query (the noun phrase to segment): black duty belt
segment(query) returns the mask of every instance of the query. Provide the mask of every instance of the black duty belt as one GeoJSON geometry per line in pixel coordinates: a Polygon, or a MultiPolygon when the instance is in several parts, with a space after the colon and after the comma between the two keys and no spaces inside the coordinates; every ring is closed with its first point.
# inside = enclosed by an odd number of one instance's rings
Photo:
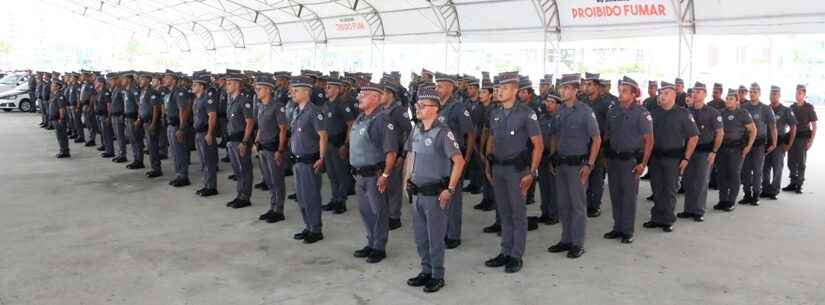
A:
{"type": "Polygon", "coordinates": [[[574,155],[566,156],[558,155],[554,160],[554,165],[560,165],[577,166],[582,165],[588,160],[588,155],[574,155]]]}
{"type": "Polygon", "coordinates": [[[514,166],[517,170],[521,170],[529,166],[531,161],[531,150],[526,150],[516,155],[516,157],[508,159],[499,159],[492,155],[489,156],[489,160],[492,165],[507,166],[514,166]]]}
{"type": "Polygon", "coordinates": [[[811,137],[812,135],[812,131],[808,130],[804,130],[806,131],[798,131],[796,137],[802,139],[807,139],[811,137]]]}
{"type": "Polygon", "coordinates": [[[277,139],[273,142],[260,143],[260,148],[263,150],[271,152],[275,152],[278,151],[278,144],[277,139]]]}
{"type": "Polygon", "coordinates": [[[621,152],[617,152],[611,149],[605,149],[605,156],[609,159],[616,159],[624,161],[635,159],[641,161],[643,157],[643,153],[641,150],[621,152]]]}
{"type": "Polygon", "coordinates": [[[351,167],[351,174],[363,177],[373,177],[377,175],[382,172],[385,167],[385,163],[383,162],[377,164],[368,166],[358,167],[351,167]]]}
{"type": "Polygon", "coordinates": [[[672,149],[663,149],[659,150],[655,149],[653,151],[653,155],[657,157],[672,158],[679,159],[683,158],[684,152],[684,148],[676,148],[672,149]]]}
{"type": "Polygon", "coordinates": [[[713,150],[714,143],[712,142],[708,142],[710,143],[706,143],[698,144],[696,147],[696,151],[703,152],[712,152],[713,150]]]}
{"type": "Polygon", "coordinates": [[[124,116],[125,118],[132,119],[136,119],[137,117],[137,113],[125,113],[124,116]]]}
{"type": "Polygon", "coordinates": [[[118,117],[120,116],[123,116],[123,112],[114,112],[110,115],[118,117]]]}
{"type": "Polygon", "coordinates": [[[230,134],[228,135],[226,140],[230,142],[240,142],[242,141],[244,136],[243,132],[238,132],[240,133],[236,133],[230,134]]]}
{"type": "Polygon", "coordinates": [[[333,145],[334,146],[339,147],[345,143],[346,141],[347,135],[344,131],[335,135],[330,135],[328,139],[329,143],[333,145]]]}
{"type": "Polygon", "coordinates": [[[171,126],[178,127],[180,122],[178,117],[167,117],[167,125],[171,126]]]}
{"type": "Polygon", "coordinates": [[[316,154],[303,154],[305,155],[294,154],[290,155],[290,160],[291,160],[296,163],[311,164],[313,164],[320,159],[320,158],[319,154],[315,153],[316,154]]]}
{"type": "Polygon", "coordinates": [[[209,127],[208,126],[207,124],[202,124],[204,125],[196,126],[194,128],[195,132],[200,133],[207,132],[209,127]]]}
{"type": "Polygon", "coordinates": [[[753,146],[762,146],[766,145],[767,141],[766,137],[760,137],[756,138],[753,144],[753,146]]]}
{"type": "Polygon", "coordinates": [[[413,181],[408,181],[407,186],[407,190],[411,195],[428,196],[438,196],[443,190],[447,189],[449,182],[449,177],[444,177],[440,182],[417,185],[412,182],[413,181]]]}
{"type": "Polygon", "coordinates": [[[722,147],[724,149],[741,149],[744,145],[744,141],[740,140],[727,140],[723,142],[722,147]]]}

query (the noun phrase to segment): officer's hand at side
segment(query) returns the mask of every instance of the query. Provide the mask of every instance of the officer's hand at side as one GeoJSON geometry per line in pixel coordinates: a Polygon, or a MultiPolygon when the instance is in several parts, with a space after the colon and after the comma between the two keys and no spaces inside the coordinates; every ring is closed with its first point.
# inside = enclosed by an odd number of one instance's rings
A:
{"type": "Polygon", "coordinates": [[[276,165],[281,166],[282,166],[283,160],[283,154],[279,151],[277,151],[273,154],[273,158],[276,163],[276,165]]]}
{"type": "Polygon", "coordinates": [[[533,176],[528,174],[520,179],[520,187],[523,195],[527,196],[526,195],[529,189],[533,182],[533,176]]]}
{"type": "Polygon", "coordinates": [[[343,145],[339,148],[338,153],[339,155],[342,159],[347,160],[348,158],[348,147],[347,145],[343,145]]]}
{"type": "Polygon", "coordinates": [[[791,145],[790,144],[786,144],[782,146],[784,147],[783,148],[785,152],[789,152],[789,151],[791,147],[791,145]]]}
{"type": "Polygon", "coordinates": [[[773,144],[768,147],[766,152],[769,153],[770,153],[777,147],[775,146],[777,145],[773,144]]]}
{"type": "Polygon", "coordinates": [[[183,131],[179,130],[177,131],[176,132],[176,138],[179,144],[184,142],[184,135],[183,131]]]}
{"type": "Polygon", "coordinates": [[[376,184],[378,188],[379,193],[383,193],[386,191],[387,185],[387,180],[389,179],[385,178],[383,175],[378,177],[376,184]]]}
{"type": "Polygon", "coordinates": [[[809,150],[811,148],[813,141],[812,139],[809,139],[806,144],[806,150],[809,150]]]}
{"type": "Polygon", "coordinates": [[[242,158],[243,157],[246,155],[246,148],[247,148],[245,144],[244,143],[240,143],[238,146],[239,154],[242,158]]]}
{"type": "Polygon", "coordinates": [[[487,180],[492,184],[493,182],[492,173],[491,175],[491,170],[488,165],[486,169],[485,167],[485,175],[487,180]]]}
{"type": "Polygon", "coordinates": [[[444,210],[447,206],[451,198],[452,194],[447,190],[445,190],[440,193],[438,198],[439,202],[439,206],[444,210]]]}
{"type": "Polygon", "coordinates": [[[749,146],[742,149],[741,155],[743,158],[750,152],[751,148],[751,146],[749,146]]]}
{"type": "Polygon", "coordinates": [[[683,175],[686,168],[688,164],[688,161],[683,159],[682,159],[679,164],[680,175],[683,175]]]}
{"type": "Polygon", "coordinates": [[[214,138],[211,134],[207,133],[204,138],[205,141],[207,145],[213,145],[214,138]]]}
{"type": "Polygon", "coordinates": [[[582,184],[586,184],[588,178],[592,170],[592,167],[589,165],[585,165],[581,167],[580,174],[580,179],[582,184]]]}
{"type": "Polygon", "coordinates": [[[322,157],[313,164],[313,169],[314,169],[316,173],[320,173],[324,165],[324,159],[322,157]]]}
{"type": "Polygon", "coordinates": [[[633,169],[633,173],[638,177],[642,175],[644,173],[646,166],[645,164],[640,163],[636,165],[635,165],[633,169]]]}
{"type": "Polygon", "coordinates": [[[707,159],[709,166],[713,167],[712,166],[715,161],[716,153],[712,152],[711,151],[708,155],[707,159]]]}

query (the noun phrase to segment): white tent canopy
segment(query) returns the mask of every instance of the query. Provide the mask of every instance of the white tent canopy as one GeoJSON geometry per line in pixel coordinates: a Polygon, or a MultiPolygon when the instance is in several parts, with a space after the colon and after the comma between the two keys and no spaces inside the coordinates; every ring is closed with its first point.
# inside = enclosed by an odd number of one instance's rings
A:
{"type": "Polygon", "coordinates": [[[49,3],[121,29],[145,34],[144,38],[161,40],[168,46],[185,52],[198,47],[208,50],[264,45],[277,46],[292,44],[361,44],[372,42],[427,42],[558,41],[689,34],[715,35],[720,34],[766,34],[823,32],[825,28],[825,2],[804,0],[766,1],[736,0],[628,0],[624,1],[598,0],[102,0],[43,0],[49,3]]]}

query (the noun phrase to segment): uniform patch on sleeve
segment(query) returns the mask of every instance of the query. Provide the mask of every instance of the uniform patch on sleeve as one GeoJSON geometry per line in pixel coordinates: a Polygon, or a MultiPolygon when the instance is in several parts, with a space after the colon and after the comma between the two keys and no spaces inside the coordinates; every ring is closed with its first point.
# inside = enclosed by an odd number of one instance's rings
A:
{"type": "Polygon", "coordinates": [[[593,112],[591,112],[591,117],[592,115],[593,119],[596,119],[595,113],[593,112]]]}
{"type": "Polygon", "coordinates": [[[285,108],[283,105],[280,109],[280,112],[285,112],[285,108]]]}
{"type": "Polygon", "coordinates": [[[723,121],[721,116],[717,116],[717,120],[718,122],[722,122],[723,121]]]}
{"type": "Polygon", "coordinates": [[[459,144],[457,142],[453,141],[453,145],[455,148],[456,149],[460,150],[459,144]]]}
{"type": "Polygon", "coordinates": [[[404,112],[402,115],[403,117],[409,119],[409,114],[408,112],[404,112]]]}
{"type": "Polygon", "coordinates": [[[692,115],[689,115],[689,117],[690,121],[695,123],[695,121],[692,115]]]}
{"type": "Polygon", "coordinates": [[[646,118],[648,121],[652,121],[652,117],[649,113],[648,115],[647,113],[646,118]]]}
{"type": "Polygon", "coordinates": [[[537,115],[534,113],[532,113],[530,117],[532,120],[536,121],[537,119],[537,115]]]}
{"type": "Polygon", "coordinates": [[[448,131],[447,136],[450,140],[455,141],[455,138],[453,133],[451,132],[453,131],[448,131]]]}
{"type": "Polygon", "coordinates": [[[347,113],[351,112],[351,111],[350,107],[345,107],[345,112],[349,112],[347,113]]]}
{"type": "Polygon", "coordinates": [[[185,94],[183,92],[179,92],[179,96],[183,96],[185,94]]]}

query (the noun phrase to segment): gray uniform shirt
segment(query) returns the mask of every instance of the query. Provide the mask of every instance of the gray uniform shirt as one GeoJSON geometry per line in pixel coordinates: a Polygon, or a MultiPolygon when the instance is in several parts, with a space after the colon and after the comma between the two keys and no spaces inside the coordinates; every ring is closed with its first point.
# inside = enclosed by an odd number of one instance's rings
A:
{"type": "Polygon", "coordinates": [[[652,118],[649,112],[639,104],[633,103],[626,109],[620,106],[612,107],[609,111],[607,117],[607,129],[606,133],[611,149],[616,152],[633,152],[641,150],[644,144],[643,136],[652,133],[652,118]]]}
{"type": "Polygon", "coordinates": [[[472,121],[469,110],[465,109],[465,104],[454,97],[451,97],[449,101],[442,107],[439,113],[438,121],[447,125],[450,130],[454,133],[462,151],[466,150],[465,136],[471,132],[475,132],[475,127],[472,121]]]}
{"type": "Polygon", "coordinates": [[[112,102],[111,109],[112,115],[122,115],[124,111],[124,103],[123,99],[124,91],[122,90],[117,89],[112,91],[112,102]]]}
{"type": "Polygon", "coordinates": [[[793,112],[797,120],[798,126],[797,132],[811,132],[811,127],[810,122],[814,122],[818,120],[817,115],[812,104],[806,103],[801,106],[795,103],[789,107],[793,112]]]}
{"type": "Polygon", "coordinates": [[[127,90],[122,90],[122,94],[124,109],[124,114],[128,115],[132,115],[136,116],[138,111],[138,102],[140,91],[136,88],[130,88],[127,90]]]}
{"type": "Polygon", "coordinates": [[[398,128],[390,121],[386,112],[377,109],[369,115],[362,113],[356,119],[350,132],[350,162],[352,166],[359,167],[375,165],[385,160],[385,155],[390,152],[397,152],[399,147],[397,134],[398,128]]]}
{"type": "Polygon", "coordinates": [[[786,133],[788,132],[791,127],[797,126],[797,120],[793,112],[790,108],[785,106],[780,103],[776,107],[772,106],[771,107],[774,113],[776,121],[777,134],[778,138],[787,137],[786,133]]]}
{"type": "Polygon", "coordinates": [[[286,118],[285,106],[281,103],[273,99],[267,104],[261,103],[258,107],[256,115],[259,132],[259,141],[266,146],[274,145],[277,149],[279,143],[280,127],[282,125],[288,125],[288,122],[286,118]]]}
{"type": "Polygon", "coordinates": [[[146,90],[141,90],[139,107],[140,111],[140,117],[143,122],[148,123],[152,120],[153,115],[154,107],[161,104],[161,98],[157,91],[151,88],[144,89],[146,90]]]}
{"type": "Polygon", "coordinates": [[[516,157],[529,147],[530,137],[541,135],[541,129],[538,123],[538,118],[534,111],[527,106],[521,103],[516,103],[509,110],[502,107],[498,107],[491,112],[489,117],[490,133],[494,140],[494,148],[493,155],[499,160],[508,160],[516,157]]]}
{"type": "Polygon", "coordinates": [[[653,110],[651,114],[653,121],[654,141],[654,150],[669,150],[683,148],[686,144],[689,137],[698,136],[699,132],[693,117],[687,109],[680,106],[674,105],[670,110],[666,110],[660,107],[653,110]]]}
{"type": "Polygon", "coordinates": [[[413,153],[410,158],[412,158],[411,181],[419,186],[438,182],[442,179],[450,176],[452,165],[451,157],[462,154],[455,136],[445,124],[436,121],[429,130],[425,130],[423,124],[417,124],[413,129],[406,145],[406,150],[413,153]]]}
{"type": "Polygon", "coordinates": [[[768,105],[761,103],[754,105],[749,103],[739,106],[750,113],[753,120],[756,126],[757,132],[757,138],[765,138],[767,135],[770,126],[774,126],[776,121],[772,109],[768,105]]]}
{"type": "Polygon", "coordinates": [[[320,137],[318,132],[322,131],[326,131],[326,119],[320,107],[310,102],[305,104],[303,110],[296,105],[293,118],[290,125],[292,134],[290,138],[290,148],[293,154],[301,155],[314,154],[319,154],[320,147],[318,142],[320,137]]]}
{"type": "Polygon", "coordinates": [[[713,133],[718,129],[723,128],[722,118],[720,113],[714,108],[706,105],[700,109],[689,108],[699,131],[699,137],[698,144],[702,144],[713,143],[715,134],[713,133]]]}
{"type": "Polygon", "coordinates": [[[184,90],[180,88],[173,88],[164,98],[164,107],[166,114],[167,121],[171,124],[175,125],[179,124],[179,117],[180,113],[184,110],[186,106],[189,101],[190,94],[184,90]]]}
{"type": "Polygon", "coordinates": [[[564,104],[559,105],[558,113],[558,130],[557,134],[558,140],[558,146],[557,151],[560,156],[573,156],[584,155],[589,153],[591,138],[594,136],[601,135],[596,116],[592,109],[582,102],[576,101],[572,107],[568,107],[564,104]]]}
{"type": "Polygon", "coordinates": [[[252,103],[249,98],[244,95],[239,94],[237,97],[228,97],[227,122],[227,135],[236,138],[239,142],[244,135],[246,125],[246,119],[254,118],[252,106],[252,103]]]}
{"type": "Polygon", "coordinates": [[[736,141],[745,140],[746,130],[745,126],[753,122],[750,113],[740,108],[732,111],[726,108],[721,112],[724,124],[724,141],[725,143],[736,141]]]}
{"type": "Polygon", "coordinates": [[[200,97],[196,97],[193,103],[193,126],[196,131],[200,130],[202,132],[208,131],[208,127],[209,113],[217,113],[218,109],[218,102],[215,97],[211,95],[206,92],[204,92],[200,97]]]}

